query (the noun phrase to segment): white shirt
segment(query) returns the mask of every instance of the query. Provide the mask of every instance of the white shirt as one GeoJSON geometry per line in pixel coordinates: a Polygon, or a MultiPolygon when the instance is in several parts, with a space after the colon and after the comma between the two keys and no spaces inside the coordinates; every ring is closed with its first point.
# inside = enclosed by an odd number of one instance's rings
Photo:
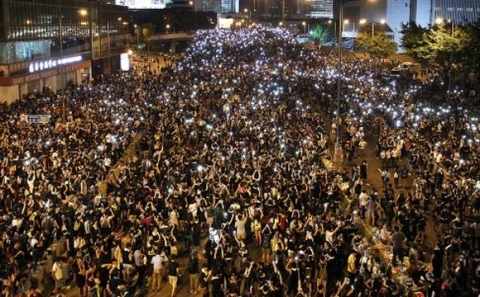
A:
{"type": "Polygon", "coordinates": [[[52,267],[52,272],[55,279],[58,280],[62,279],[63,274],[62,273],[62,265],[60,263],[56,262],[55,262],[52,267]]]}
{"type": "Polygon", "coordinates": [[[158,254],[157,254],[152,258],[151,263],[152,265],[153,263],[153,269],[161,269],[162,267],[162,257],[158,254]]]}
{"type": "Polygon", "coordinates": [[[334,232],[332,231],[327,230],[326,232],[325,230],[325,237],[326,241],[332,244],[333,244],[334,238],[334,232]]]}
{"type": "Polygon", "coordinates": [[[360,205],[362,206],[366,206],[368,202],[369,197],[367,193],[363,192],[359,195],[359,197],[360,205]]]}
{"type": "Polygon", "coordinates": [[[30,246],[33,248],[37,243],[38,245],[38,240],[36,238],[32,238],[30,241],[30,246]]]}

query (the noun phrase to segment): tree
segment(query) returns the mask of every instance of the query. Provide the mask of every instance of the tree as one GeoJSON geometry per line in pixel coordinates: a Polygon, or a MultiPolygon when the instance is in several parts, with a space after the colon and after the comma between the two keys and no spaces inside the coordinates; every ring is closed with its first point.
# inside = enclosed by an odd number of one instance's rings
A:
{"type": "Polygon", "coordinates": [[[415,57],[415,52],[412,50],[421,46],[424,44],[424,34],[429,30],[426,28],[424,28],[418,25],[414,22],[408,22],[410,23],[402,24],[402,28],[400,32],[402,35],[401,46],[409,53],[415,58],[417,58],[421,64],[420,57],[415,57]]]}
{"type": "Polygon", "coordinates": [[[463,63],[465,71],[469,73],[474,73],[478,77],[480,77],[480,22],[476,22],[478,23],[470,24],[465,28],[465,32],[467,36],[468,40],[467,44],[463,48],[463,52],[461,55],[463,58],[463,63]]]}
{"type": "Polygon", "coordinates": [[[326,44],[328,42],[333,40],[333,34],[331,28],[327,26],[321,24],[317,24],[312,27],[312,28],[310,32],[310,37],[314,42],[322,44],[326,44]]]}
{"type": "Polygon", "coordinates": [[[469,43],[468,36],[464,28],[460,27],[455,28],[454,24],[439,24],[431,27],[423,33],[421,37],[417,35],[418,41],[414,41],[412,36],[408,37],[413,41],[409,43],[404,43],[407,53],[411,54],[415,59],[425,67],[426,66],[436,69],[442,73],[445,81],[446,81],[453,68],[462,68],[464,64],[464,52],[465,46],[469,43]]]}
{"type": "Polygon", "coordinates": [[[395,41],[387,36],[383,30],[375,30],[374,34],[373,34],[367,30],[361,30],[358,35],[355,41],[356,47],[365,49],[370,55],[372,57],[376,59],[383,59],[387,58],[396,52],[398,47],[395,41]]]}

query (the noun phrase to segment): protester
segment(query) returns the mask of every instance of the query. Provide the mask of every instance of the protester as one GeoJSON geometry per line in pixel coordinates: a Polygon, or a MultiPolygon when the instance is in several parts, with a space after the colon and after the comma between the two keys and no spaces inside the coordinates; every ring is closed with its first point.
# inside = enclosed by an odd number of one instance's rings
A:
{"type": "MultiPolygon", "coordinates": [[[[52,242],[66,239],[68,261],[74,264],[77,284],[90,293],[119,294],[131,285],[144,286],[143,276],[149,271],[153,278],[148,287],[154,292],[162,289],[165,275],[172,296],[179,290],[183,270],[190,273],[190,291],[215,296],[245,295],[279,296],[284,292],[294,295],[370,294],[384,296],[409,290],[412,283],[420,291],[441,293],[441,289],[466,292],[463,275],[474,277],[467,262],[478,240],[465,213],[466,206],[479,207],[477,157],[479,127],[470,101],[456,94],[457,109],[425,97],[430,85],[402,77],[391,77],[368,62],[346,59],[338,136],[344,150],[343,166],[355,165],[352,170],[331,170],[324,167],[330,160],[332,145],[325,128],[336,109],[337,58],[303,49],[286,29],[254,26],[235,30],[198,31],[196,39],[174,66],[165,67],[159,75],[144,69],[102,78],[91,86],[71,86],[66,93],[66,114],[64,122],[61,101],[52,91],[44,90],[3,108],[0,118],[5,125],[0,128],[2,221],[4,282],[10,291],[20,291],[14,280],[22,280],[31,263],[40,264],[52,242]],[[405,252],[406,245],[421,244],[433,234],[427,234],[425,216],[435,214],[440,231],[432,262],[433,277],[428,276],[424,256],[414,247],[411,254],[405,252]],[[367,137],[375,138],[382,165],[377,174],[370,164],[367,137]],[[51,114],[53,119],[46,125],[33,125],[21,120],[21,114],[51,114]],[[189,248],[192,266],[181,267],[177,261],[189,248]],[[444,267],[443,249],[452,265],[441,278],[444,267]],[[252,250],[262,248],[261,261],[253,261],[252,250]],[[401,270],[407,253],[412,260],[407,272],[401,270]],[[368,184],[378,179],[384,191],[377,191],[368,184]],[[370,233],[379,238],[380,246],[369,240],[370,233]],[[205,257],[206,267],[196,260],[199,253],[205,257]],[[469,106],[468,116],[462,115],[460,106],[469,106]],[[207,244],[201,244],[204,230],[208,235],[207,244]],[[444,210],[456,211],[452,218],[444,210]]],[[[59,257],[52,272],[59,292],[65,279],[56,273],[62,262],[59,257]]]]}

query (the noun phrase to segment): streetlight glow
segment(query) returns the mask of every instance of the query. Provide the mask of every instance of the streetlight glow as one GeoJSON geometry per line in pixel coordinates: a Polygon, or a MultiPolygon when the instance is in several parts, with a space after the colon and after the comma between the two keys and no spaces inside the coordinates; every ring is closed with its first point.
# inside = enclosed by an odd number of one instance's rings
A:
{"type": "Polygon", "coordinates": [[[79,9],[79,14],[82,16],[86,16],[88,13],[89,12],[85,9],[81,9],[80,11],[79,9]]]}
{"type": "Polygon", "coordinates": [[[438,25],[443,23],[444,19],[443,21],[443,18],[436,18],[435,23],[436,24],[438,25]]]}
{"type": "Polygon", "coordinates": [[[362,25],[367,23],[367,20],[366,19],[362,19],[358,22],[361,24],[362,24],[362,25]]]}
{"type": "Polygon", "coordinates": [[[380,22],[382,24],[386,24],[386,20],[385,19],[381,19],[380,22]]]}

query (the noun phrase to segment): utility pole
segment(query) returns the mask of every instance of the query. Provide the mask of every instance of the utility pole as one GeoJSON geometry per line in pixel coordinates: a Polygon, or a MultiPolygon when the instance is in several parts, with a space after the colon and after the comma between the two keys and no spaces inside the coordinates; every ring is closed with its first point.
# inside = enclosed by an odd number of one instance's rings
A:
{"type": "Polygon", "coordinates": [[[60,54],[61,68],[60,66],[61,74],[61,82],[62,86],[61,87],[61,93],[62,113],[62,119],[63,123],[66,123],[65,98],[64,90],[65,88],[64,76],[65,76],[63,65],[63,31],[62,33],[63,27],[63,15],[59,15],[59,36],[60,54]]]}

